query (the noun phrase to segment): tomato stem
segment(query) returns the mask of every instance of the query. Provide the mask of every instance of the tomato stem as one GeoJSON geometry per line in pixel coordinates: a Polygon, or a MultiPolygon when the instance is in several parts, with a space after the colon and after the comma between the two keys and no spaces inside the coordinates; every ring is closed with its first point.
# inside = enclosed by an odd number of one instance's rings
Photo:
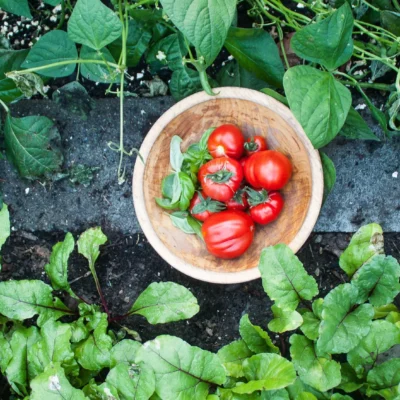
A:
{"type": "Polygon", "coordinates": [[[233,172],[224,169],[215,173],[206,175],[206,178],[211,180],[215,183],[221,184],[224,183],[228,182],[233,176],[234,175],[233,172]]]}

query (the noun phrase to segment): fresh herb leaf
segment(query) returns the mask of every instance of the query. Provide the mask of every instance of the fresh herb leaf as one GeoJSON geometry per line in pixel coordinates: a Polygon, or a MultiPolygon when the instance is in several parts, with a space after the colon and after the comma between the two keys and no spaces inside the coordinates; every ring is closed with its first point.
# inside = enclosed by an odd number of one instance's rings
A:
{"type": "Polygon", "coordinates": [[[303,322],[303,323],[300,327],[300,329],[308,339],[312,340],[316,340],[317,339],[319,335],[319,331],[320,319],[312,312],[306,312],[302,314],[303,322]]]}
{"type": "Polygon", "coordinates": [[[86,230],[80,237],[77,243],[78,247],[78,252],[84,256],[88,261],[90,270],[94,271],[95,262],[100,254],[99,247],[107,242],[107,237],[103,233],[100,227],[97,227],[86,230]]]}
{"type": "Polygon", "coordinates": [[[170,162],[172,169],[176,172],[180,172],[184,158],[180,148],[182,141],[181,137],[174,135],[171,141],[170,150],[170,162]]]}
{"type": "Polygon", "coordinates": [[[142,345],[138,342],[130,339],[125,339],[113,346],[110,352],[110,367],[112,368],[119,364],[123,364],[130,365],[134,364],[135,360],[136,354],[142,345]]]}
{"type": "Polygon", "coordinates": [[[394,358],[383,363],[370,370],[367,376],[367,381],[371,388],[377,390],[389,388],[396,386],[400,383],[400,358],[394,358]]]}
{"type": "Polygon", "coordinates": [[[183,172],[179,172],[179,179],[181,187],[181,193],[179,201],[179,207],[181,211],[187,210],[190,204],[190,202],[195,192],[195,187],[191,179],[187,174],[183,172]]]}
{"type": "Polygon", "coordinates": [[[243,366],[243,361],[248,358],[255,354],[249,349],[244,340],[237,340],[223,347],[219,350],[217,354],[219,358],[223,364],[229,376],[236,378],[244,377],[243,366]]]}

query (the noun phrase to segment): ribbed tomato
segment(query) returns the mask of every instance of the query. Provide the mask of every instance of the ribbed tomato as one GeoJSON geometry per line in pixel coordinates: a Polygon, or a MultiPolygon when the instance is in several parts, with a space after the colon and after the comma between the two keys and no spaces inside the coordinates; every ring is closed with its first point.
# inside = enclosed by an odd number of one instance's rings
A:
{"type": "Polygon", "coordinates": [[[284,187],[289,180],[292,174],[292,165],[289,159],[283,154],[277,151],[271,150],[265,150],[254,154],[245,162],[244,173],[246,181],[254,188],[263,188],[267,190],[278,190],[284,187]]]}
{"type": "Polygon", "coordinates": [[[215,256],[226,259],[236,258],[243,254],[247,250],[251,244],[253,239],[255,226],[253,221],[249,215],[241,211],[235,211],[229,210],[211,215],[204,223],[202,227],[202,234],[208,251],[215,256]]]}
{"type": "Polygon", "coordinates": [[[236,159],[240,159],[243,153],[244,147],[244,137],[240,129],[236,126],[232,124],[224,124],[214,130],[211,134],[208,140],[207,146],[210,153],[213,158],[224,157],[230,157],[236,159]]]}
{"type": "Polygon", "coordinates": [[[247,198],[247,194],[246,190],[244,188],[240,189],[239,189],[231,199],[225,203],[228,210],[235,210],[244,211],[248,209],[249,208],[249,204],[247,198]]]}
{"type": "Polygon", "coordinates": [[[212,160],[203,165],[198,172],[198,179],[205,195],[215,200],[225,202],[232,198],[237,190],[238,190],[243,179],[243,170],[239,162],[234,159],[225,157],[221,157],[212,160]]]}

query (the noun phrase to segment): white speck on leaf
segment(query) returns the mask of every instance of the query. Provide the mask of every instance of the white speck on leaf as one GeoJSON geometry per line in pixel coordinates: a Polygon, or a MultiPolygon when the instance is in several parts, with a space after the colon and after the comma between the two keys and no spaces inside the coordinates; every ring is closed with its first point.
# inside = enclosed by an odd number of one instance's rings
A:
{"type": "Polygon", "coordinates": [[[154,342],[154,344],[157,350],[160,350],[161,346],[160,347],[160,343],[158,339],[155,339],[154,342]]]}
{"type": "Polygon", "coordinates": [[[366,104],[362,103],[363,104],[358,104],[355,108],[355,110],[362,110],[366,108],[366,104]]]}
{"type": "Polygon", "coordinates": [[[305,6],[303,4],[299,3],[298,3],[296,7],[300,9],[305,8],[305,6]]]}
{"type": "Polygon", "coordinates": [[[156,56],[156,58],[160,61],[162,61],[166,59],[167,58],[165,53],[163,51],[159,50],[156,56]]]}
{"type": "Polygon", "coordinates": [[[61,387],[58,376],[56,375],[49,377],[49,389],[53,391],[57,391],[61,390],[61,387]]]}

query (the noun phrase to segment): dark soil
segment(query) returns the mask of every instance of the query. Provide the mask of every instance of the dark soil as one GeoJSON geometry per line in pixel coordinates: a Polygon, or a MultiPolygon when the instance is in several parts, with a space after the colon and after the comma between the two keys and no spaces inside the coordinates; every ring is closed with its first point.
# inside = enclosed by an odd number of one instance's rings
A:
{"type": "MultiPolygon", "coordinates": [[[[139,332],[144,342],[164,333],[179,336],[190,343],[215,352],[222,346],[238,338],[238,324],[242,315],[248,313],[253,322],[265,328],[271,317],[270,307],[271,303],[262,288],[261,280],[235,285],[218,285],[197,281],[184,275],[172,268],[160,258],[142,234],[131,236],[122,236],[114,233],[109,235],[109,240],[102,249],[97,264],[97,270],[108,304],[113,316],[126,313],[137,296],[153,281],[171,281],[176,282],[190,289],[197,298],[200,305],[200,312],[190,320],[156,326],[152,326],[139,316],[130,317],[120,323],[139,332]]],[[[3,269],[0,275],[0,280],[17,279],[40,279],[48,281],[43,268],[49,258],[52,246],[58,241],[63,239],[64,233],[40,233],[14,232],[3,249],[3,269]]],[[[350,240],[351,234],[313,234],[298,255],[309,273],[316,277],[320,290],[320,296],[324,296],[334,287],[346,281],[346,276],[338,266],[338,257],[350,240]]],[[[87,301],[97,303],[99,299],[92,278],[87,274],[88,270],[85,258],[75,254],[71,258],[69,276],[73,290],[87,301]]],[[[400,233],[385,234],[386,253],[400,260],[400,233]]],[[[273,338],[280,343],[278,335],[273,338]]]]}

